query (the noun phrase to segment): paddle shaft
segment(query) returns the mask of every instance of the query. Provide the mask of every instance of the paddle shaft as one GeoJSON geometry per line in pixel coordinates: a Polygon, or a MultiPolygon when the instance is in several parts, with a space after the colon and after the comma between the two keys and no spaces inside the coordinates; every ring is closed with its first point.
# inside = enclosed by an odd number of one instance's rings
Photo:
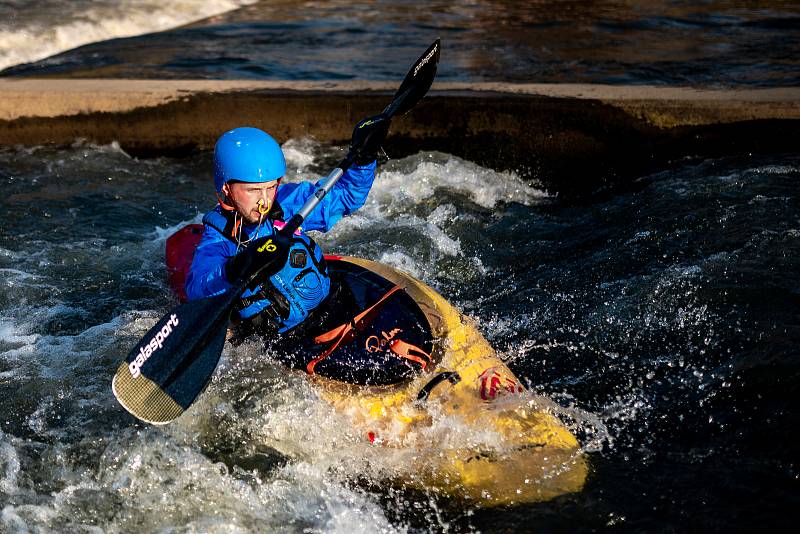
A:
{"type": "MultiPolygon", "coordinates": [[[[290,235],[296,231],[302,223],[319,204],[353,163],[361,147],[352,147],[347,155],[339,164],[325,179],[297,213],[293,215],[281,231],[285,235],[290,235]]],[[[386,116],[387,121],[391,115],[386,116]]]]}
{"type": "Polygon", "coordinates": [[[295,215],[293,215],[281,231],[286,235],[290,235],[296,231],[308,216],[317,206],[341,177],[349,166],[345,166],[341,165],[334,169],[295,215]]]}
{"type": "MultiPolygon", "coordinates": [[[[434,79],[439,57],[440,42],[438,38],[415,63],[394,95],[392,100],[386,107],[379,116],[388,122],[395,114],[408,112],[426,94],[434,79]],[[418,73],[421,77],[417,78],[418,73]]],[[[346,156],[339,164],[327,177],[297,213],[293,215],[281,231],[285,235],[290,235],[296,231],[358,157],[363,145],[361,146],[352,146],[346,156]]]]}
{"type": "MultiPolygon", "coordinates": [[[[350,167],[360,152],[362,147],[352,147],[347,155],[329,175],[325,179],[297,213],[293,215],[281,231],[285,235],[290,235],[296,231],[302,223],[318,205],[343,175],[350,167]]],[[[384,111],[380,116],[389,121],[403,101],[409,94],[406,90],[401,96],[396,95],[392,102],[384,111]]]]}

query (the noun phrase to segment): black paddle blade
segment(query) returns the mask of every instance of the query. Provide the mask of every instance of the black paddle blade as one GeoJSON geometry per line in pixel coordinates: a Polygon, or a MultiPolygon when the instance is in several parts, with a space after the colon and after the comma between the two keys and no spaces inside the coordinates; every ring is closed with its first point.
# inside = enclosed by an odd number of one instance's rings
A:
{"type": "Polygon", "coordinates": [[[414,107],[425,95],[430,88],[436,75],[440,54],[440,39],[436,39],[414,64],[409,71],[403,82],[395,94],[392,101],[382,113],[389,118],[397,114],[404,114],[414,107]]]}
{"type": "Polygon", "coordinates": [[[140,420],[155,424],[166,424],[181,415],[203,390],[208,383],[219,360],[225,341],[231,308],[240,292],[235,288],[221,295],[183,304],[170,311],[154,326],[134,348],[118,369],[112,381],[112,389],[116,398],[125,409],[140,420]]]}

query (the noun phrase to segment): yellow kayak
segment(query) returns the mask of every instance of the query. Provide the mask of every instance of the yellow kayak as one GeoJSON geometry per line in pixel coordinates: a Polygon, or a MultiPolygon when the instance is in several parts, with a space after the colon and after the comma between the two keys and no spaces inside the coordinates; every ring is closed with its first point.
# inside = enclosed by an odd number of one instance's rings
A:
{"type": "MultiPolygon", "coordinates": [[[[307,375],[323,398],[350,419],[356,434],[367,442],[410,459],[402,482],[411,486],[463,498],[483,507],[542,501],[582,489],[589,469],[575,436],[547,407],[548,403],[534,397],[521,384],[471,322],[430,287],[399,270],[370,260],[330,255],[325,257],[332,276],[362,297],[361,306],[367,306],[388,289],[398,285],[393,301],[400,306],[391,321],[378,328],[370,343],[381,345],[381,334],[389,346],[394,332],[424,347],[419,353],[428,358],[423,370],[415,370],[399,382],[388,385],[359,385],[323,377],[327,359],[318,364],[316,374],[307,375]],[[425,337],[409,337],[415,329],[425,337]]],[[[203,227],[190,224],[167,241],[167,260],[172,288],[181,296],[186,274],[203,227]]]]}
{"type": "Polygon", "coordinates": [[[435,367],[404,383],[386,386],[357,386],[317,376],[312,377],[322,396],[340,412],[349,415],[355,428],[376,446],[391,447],[418,446],[419,436],[431,437],[429,430],[436,419],[481,431],[483,445],[459,444],[445,435],[439,444],[428,443],[416,458],[413,469],[418,475],[407,484],[460,496],[485,507],[542,501],[582,489],[589,470],[576,439],[560,420],[544,408],[537,406],[521,384],[471,322],[430,287],[397,269],[372,261],[357,258],[336,256],[327,258],[363,267],[402,287],[423,311],[434,337],[435,367]]]}

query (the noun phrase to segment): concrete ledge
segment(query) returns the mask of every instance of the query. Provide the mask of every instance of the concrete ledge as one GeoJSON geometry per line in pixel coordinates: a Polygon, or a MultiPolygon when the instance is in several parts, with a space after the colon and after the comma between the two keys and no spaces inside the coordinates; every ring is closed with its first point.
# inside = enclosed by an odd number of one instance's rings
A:
{"type": "MultiPolygon", "coordinates": [[[[800,88],[737,90],[708,90],[639,86],[563,85],[486,83],[436,84],[428,97],[409,115],[395,121],[387,149],[394,157],[425,149],[440,149],[498,169],[511,169],[555,192],[582,195],[628,183],[630,179],[668,164],[675,158],[733,155],[751,152],[797,151],[800,146],[800,88]]],[[[268,131],[281,140],[310,135],[323,142],[346,143],[355,122],[382,109],[397,86],[390,82],[282,82],[182,80],[45,80],[25,79],[0,79],[0,145],[68,144],[80,137],[96,143],[119,142],[123,148],[136,155],[175,154],[210,148],[221,131],[240,125],[255,125],[268,131]]]]}
{"type": "MultiPolygon", "coordinates": [[[[0,120],[12,120],[23,117],[53,117],[102,112],[125,112],[141,107],[151,107],[205,93],[252,92],[355,94],[365,92],[392,93],[397,85],[392,82],[311,82],[215,80],[35,79],[25,78],[0,78],[0,120]]],[[[738,90],[717,90],[648,86],[622,86],[575,84],[450,83],[436,83],[432,94],[446,95],[459,93],[550,97],[595,100],[627,110],[644,118],[653,117],[653,124],[667,124],[658,117],[670,116],[669,125],[701,124],[771,118],[800,118],[800,88],[781,88],[738,90]],[[696,112],[688,116],[684,111],[690,109],[696,112]]]]}

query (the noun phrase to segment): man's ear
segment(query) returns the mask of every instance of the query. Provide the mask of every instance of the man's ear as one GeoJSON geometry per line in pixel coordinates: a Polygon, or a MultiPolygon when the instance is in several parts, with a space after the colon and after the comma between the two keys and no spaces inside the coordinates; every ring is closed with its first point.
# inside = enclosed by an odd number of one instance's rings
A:
{"type": "Polygon", "coordinates": [[[226,197],[231,198],[231,189],[228,183],[224,183],[222,188],[221,191],[226,197]]]}

